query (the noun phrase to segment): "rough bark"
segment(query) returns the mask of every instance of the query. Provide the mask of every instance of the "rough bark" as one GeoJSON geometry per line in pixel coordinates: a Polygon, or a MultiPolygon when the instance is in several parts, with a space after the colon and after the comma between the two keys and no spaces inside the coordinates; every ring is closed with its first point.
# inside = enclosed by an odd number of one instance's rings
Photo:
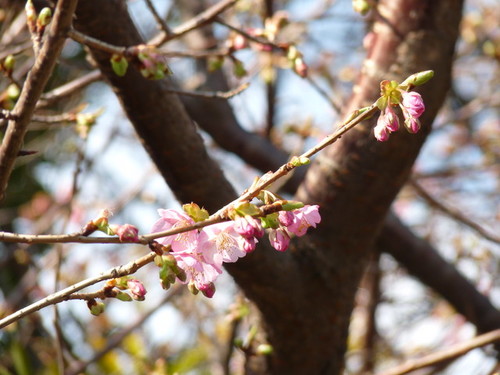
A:
{"type": "MultiPolygon", "coordinates": [[[[348,325],[355,291],[377,234],[393,199],[406,179],[449,85],[452,56],[462,5],[461,1],[399,1],[381,1],[382,19],[375,23],[373,44],[370,49],[367,62],[350,105],[351,110],[376,100],[380,80],[390,78],[401,80],[417,70],[435,69],[437,78],[421,90],[427,105],[422,132],[417,135],[395,134],[388,143],[378,144],[371,134],[372,123],[363,125],[343,138],[341,142],[328,150],[313,164],[298,194],[300,200],[321,204],[323,223],[313,234],[295,242],[288,253],[280,254],[262,248],[240,262],[230,265],[228,269],[245,292],[256,304],[262,313],[268,339],[275,349],[268,361],[268,372],[276,374],[338,374],[342,369],[348,325]]],[[[208,157],[201,141],[178,99],[165,91],[166,83],[145,81],[133,68],[124,78],[115,77],[110,70],[107,56],[94,51],[93,56],[117,94],[146,148],[178,198],[183,201],[194,200],[213,211],[233,197],[234,193],[219,169],[208,157]]],[[[77,25],[80,31],[119,46],[142,43],[121,1],[105,1],[82,1],[77,11],[77,25]]]]}

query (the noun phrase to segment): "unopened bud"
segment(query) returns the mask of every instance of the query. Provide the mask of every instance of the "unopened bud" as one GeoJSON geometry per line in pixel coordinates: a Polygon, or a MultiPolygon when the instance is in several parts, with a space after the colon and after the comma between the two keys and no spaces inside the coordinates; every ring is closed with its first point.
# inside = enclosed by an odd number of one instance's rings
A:
{"type": "Polygon", "coordinates": [[[110,61],[112,68],[113,72],[118,76],[121,77],[125,75],[127,71],[128,67],[128,61],[123,55],[115,54],[111,57],[110,61]]]}
{"type": "Polygon", "coordinates": [[[405,90],[414,86],[418,86],[423,84],[430,80],[434,75],[434,71],[432,70],[426,70],[428,71],[424,71],[416,73],[411,75],[402,82],[399,86],[401,89],[405,90]]]}
{"type": "Polygon", "coordinates": [[[93,315],[97,316],[103,313],[105,309],[105,307],[104,303],[101,302],[97,302],[93,299],[87,301],[87,305],[92,315],[93,315]]]}
{"type": "Polygon", "coordinates": [[[305,165],[310,164],[310,159],[306,157],[300,156],[301,157],[293,156],[290,161],[290,162],[293,166],[297,167],[305,165]]]}
{"type": "Polygon", "coordinates": [[[50,22],[52,18],[52,12],[50,8],[46,7],[40,11],[40,13],[37,19],[37,30],[40,34],[50,22]]]}
{"type": "Polygon", "coordinates": [[[14,68],[15,62],[15,57],[12,55],[8,55],[4,60],[2,63],[2,67],[5,72],[9,75],[11,74],[14,68]]]}
{"type": "Polygon", "coordinates": [[[259,355],[269,355],[273,353],[273,347],[269,344],[259,344],[256,349],[256,353],[259,355]]]}
{"type": "Polygon", "coordinates": [[[365,15],[372,9],[372,5],[371,1],[365,0],[352,0],[352,5],[355,12],[359,13],[364,16],[365,15]]]}
{"type": "Polygon", "coordinates": [[[205,297],[210,298],[212,298],[216,291],[215,286],[213,283],[209,283],[204,285],[199,289],[205,297]]]}
{"type": "Polygon", "coordinates": [[[188,285],[188,289],[193,295],[197,295],[199,292],[199,291],[194,284],[195,283],[190,282],[188,285]]]}

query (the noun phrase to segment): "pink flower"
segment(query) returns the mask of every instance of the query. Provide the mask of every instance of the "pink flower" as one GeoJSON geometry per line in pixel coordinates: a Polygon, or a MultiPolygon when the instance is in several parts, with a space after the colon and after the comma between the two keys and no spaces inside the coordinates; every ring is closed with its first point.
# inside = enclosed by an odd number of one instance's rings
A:
{"type": "Polygon", "coordinates": [[[390,132],[394,132],[398,130],[399,128],[399,119],[398,117],[390,105],[388,105],[385,110],[384,115],[384,121],[387,128],[390,132]]]}
{"type": "Polygon", "coordinates": [[[321,217],[319,213],[319,205],[305,205],[304,207],[291,211],[295,217],[293,223],[286,228],[291,232],[300,237],[304,235],[309,227],[315,227],[321,221],[321,217]]]}
{"type": "Polygon", "coordinates": [[[280,211],[278,215],[278,220],[280,224],[286,227],[292,224],[294,220],[295,217],[293,213],[289,211],[280,211]]]}
{"type": "Polygon", "coordinates": [[[234,222],[234,228],[237,233],[244,237],[249,238],[255,237],[260,238],[264,235],[264,231],[261,224],[260,220],[258,220],[251,216],[247,215],[244,217],[238,217],[234,222]]]}
{"type": "Polygon", "coordinates": [[[199,248],[205,258],[208,262],[220,267],[223,262],[230,263],[236,262],[240,258],[245,256],[247,252],[244,248],[244,244],[248,246],[248,240],[241,236],[235,229],[234,222],[228,222],[220,223],[205,227],[200,233],[199,248]]]}
{"type": "Polygon", "coordinates": [[[286,251],[289,245],[290,241],[290,237],[284,228],[279,228],[275,230],[272,230],[269,234],[269,239],[272,246],[278,251],[282,252],[286,251]]]}
{"type": "Polygon", "coordinates": [[[132,294],[133,299],[137,300],[142,301],[145,299],[145,295],[147,292],[144,286],[139,280],[134,279],[131,279],[127,280],[127,286],[130,291],[132,294]]]}
{"type": "Polygon", "coordinates": [[[112,229],[115,233],[119,237],[120,241],[127,242],[139,242],[138,232],[138,228],[130,224],[126,224],[118,226],[113,226],[112,229]]]}
{"type": "Polygon", "coordinates": [[[403,99],[402,100],[403,113],[407,112],[410,116],[408,117],[419,118],[425,110],[425,106],[422,98],[419,93],[413,91],[409,92],[403,91],[402,94],[403,99]]]}
{"type": "Polygon", "coordinates": [[[177,261],[177,266],[186,272],[186,279],[183,283],[193,283],[199,291],[200,290],[209,284],[215,281],[222,272],[220,268],[213,264],[207,262],[201,252],[193,252],[188,251],[184,252],[172,253],[177,261]]]}
{"type": "MultiPolygon", "coordinates": [[[[192,225],[195,223],[193,219],[186,214],[172,209],[159,209],[158,212],[161,217],[153,226],[152,231],[153,233],[175,229],[192,225]]],[[[198,234],[196,230],[189,231],[157,239],[158,242],[164,245],[171,245],[173,251],[176,252],[194,248],[197,246],[198,234]]]]}

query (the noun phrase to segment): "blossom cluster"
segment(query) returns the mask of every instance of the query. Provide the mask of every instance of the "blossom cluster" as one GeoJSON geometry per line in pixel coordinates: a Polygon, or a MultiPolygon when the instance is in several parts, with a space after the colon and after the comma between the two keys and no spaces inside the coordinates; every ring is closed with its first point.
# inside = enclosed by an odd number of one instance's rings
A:
{"type": "Polygon", "coordinates": [[[433,71],[425,71],[413,75],[409,77],[400,85],[395,81],[388,81],[386,80],[381,82],[381,96],[376,103],[381,112],[374,130],[374,134],[377,140],[382,141],[387,141],[391,133],[397,131],[400,127],[400,121],[393,107],[399,107],[403,113],[404,119],[404,127],[411,133],[416,133],[420,130],[421,124],[419,118],[425,110],[425,106],[422,98],[420,94],[409,90],[414,86],[422,84],[432,77],[433,71]]]}
{"type": "MultiPolygon", "coordinates": [[[[158,239],[159,244],[170,245],[171,250],[167,255],[163,255],[157,264],[161,267],[160,277],[165,288],[176,279],[184,283],[188,283],[191,291],[195,292],[201,291],[206,297],[212,297],[215,292],[214,280],[222,273],[222,264],[235,262],[254,250],[256,245],[265,232],[262,224],[265,219],[261,220],[250,215],[238,216],[233,221],[227,221],[207,226],[199,230],[195,229],[158,239]]],[[[317,205],[308,205],[289,211],[282,211],[271,215],[277,215],[278,219],[270,226],[268,220],[265,225],[270,228],[270,241],[274,248],[280,251],[285,251],[289,244],[291,235],[303,236],[311,225],[315,227],[321,220],[317,205]]],[[[192,226],[196,221],[186,213],[171,209],[158,209],[160,219],[153,225],[152,232],[159,232],[192,226]]]]}

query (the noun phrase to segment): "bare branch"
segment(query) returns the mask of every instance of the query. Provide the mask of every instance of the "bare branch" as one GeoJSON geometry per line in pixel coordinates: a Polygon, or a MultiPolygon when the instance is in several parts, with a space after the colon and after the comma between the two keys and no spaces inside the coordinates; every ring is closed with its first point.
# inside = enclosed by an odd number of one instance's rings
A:
{"type": "Polygon", "coordinates": [[[199,97],[211,99],[228,99],[239,94],[247,88],[249,87],[250,83],[244,83],[235,89],[224,92],[218,91],[213,92],[207,91],[193,91],[181,90],[169,89],[168,91],[179,95],[183,95],[195,97],[199,97]]]}
{"type": "Polygon", "coordinates": [[[34,65],[27,78],[19,99],[12,112],[17,118],[9,121],[7,130],[0,149],[0,200],[4,199],[6,187],[16,159],[21,148],[22,143],[37,102],[41,95],[46,84],[50,77],[63,46],[66,36],[66,34],[70,27],[77,2],[77,0],[62,0],[57,3],[53,20],[48,31],[48,35],[35,61],[34,65]]]}
{"type": "Polygon", "coordinates": [[[218,15],[234,5],[238,0],[222,0],[222,1],[209,8],[195,17],[194,17],[185,23],[174,29],[170,35],[163,33],[155,37],[147,43],[154,46],[159,46],[173,39],[178,38],[189,32],[202,26],[214,20],[218,15]]]}
{"type": "Polygon", "coordinates": [[[459,357],[474,349],[481,347],[500,341],[500,329],[498,329],[493,331],[483,334],[463,343],[454,346],[448,349],[436,352],[423,357],[422,358],[409,360],[401,365],[388,371],[379,373],[378,375],[402,375],[418,369],[437,364],[459,357]]]}
{"type": "Polygon", "coordinates": [[[478,224],[466,217],[459,211],[442,203],[435,198],[415,180],[413,178],[410,182],[411,186],[415,189],[418,194],[433,207],[439,210],[454,219],[470,228],[486,239],[495,243],[500,244],[500,237],[494,235],[490,233],[478,224]]]}

